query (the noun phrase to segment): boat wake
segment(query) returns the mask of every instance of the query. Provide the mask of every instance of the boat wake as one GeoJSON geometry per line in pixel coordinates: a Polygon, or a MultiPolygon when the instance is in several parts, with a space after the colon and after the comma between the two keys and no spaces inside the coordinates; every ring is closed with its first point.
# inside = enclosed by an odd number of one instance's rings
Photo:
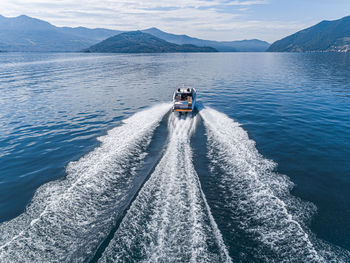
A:
{"type": "Polygon", "coordinates": [[[238,254],[234,251],[245,251],[234,257],[239,261],[247,261],[269,262],[348,262],[350,254],[338,248],[332,247],[321,241],[316,239],[306,225],[309,220],[316,210],[314,205],[292,196],[289,191],[293,186],[288,177],[275,173],[275,163],[264,158],[260,155],[255,147],[255,142],[249,139],[247,132],[237,123],[224,114],[209,108],[204,108],[200,113],[204,121],[207,135],[207,155],[210,162],[209,166],[212,176],[216,176],[216,184],[217,188],[213,189],[218,196],[223,197],[217,205],[228,217],[221,226],[228,230],[225,241],[234,245],[230,249],[231,254],[238,254]]]}
{"type": "Polygon", "coordinates": [[[106,237],[114,226],[117,219],[123,212],[119,207],[123,206],[135,184],[136,175],[135,171],[145,157],[145,150],[150,143],[153,132],[163,117],[170,110],[170,105],[161,105],[140,112],[125,120],[122,125],[109,131],[107,135],[100,138],[101,145],[78,161],[70,163],[67,169],[67,178],[49,183],[39,188],[25,213],[14,219],[0,225],[0,262],[82,262],[91,257],[99,245],[106,237]]]}
{"type": "Polygon", "coordinates": [[[289,193],[293,185],[288,178],[275,172],[275,164],[259,154],[253,141],[249,139],[247,132],[237,123],[224,114],[209,108],[203,108],[195,117],[166,115],[171,105],[160,105],[140,112],[125,120],[122,125],[113,129],[100,139],[101,145],[79,160],[68,165],[66,178],[46,184],[38,189],[31,203],[22,215],[0,225],[0,262],[132,262],[350,262],[350,253],[319,240],[308,229],[307,224],[316,208],[313,204],[299,200],[289,193]],[[138,178],[138,168],[146,166],[148,150],[158,129],[166,119],[168,139],[159,161],[154,165],[146,182],[142,184],[148,175],[138,178]],[[196,131],[199,122],[204,124],[205,132],[201,138],[206,139],[206,155],[207,161],[206,182],[195,169],[190,138],[196,131]]]}
{"type": "Polygon", "coordinates": [[[102,257],[99,262],[120,262],[124,261],[131,262],[231,262],[228,252],[223,242],[222,237],[211,214],[192,163],[192,154],[190,146],[190,140],[191,132],[195,126],[196,118],[181,118],[171,114],[169,121],[169,140],[166,151],[150,178],[146,183],[131,206],[102,257]]]}

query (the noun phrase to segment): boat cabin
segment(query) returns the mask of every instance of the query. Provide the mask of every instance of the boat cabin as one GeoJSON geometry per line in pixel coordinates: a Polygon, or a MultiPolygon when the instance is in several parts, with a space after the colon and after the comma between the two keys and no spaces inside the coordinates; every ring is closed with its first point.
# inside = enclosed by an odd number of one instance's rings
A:
{"type": "Polygon", "coordinates": [[[186,112],[192,112],[194,108],[195,100],[196,96],[196,92],[194,88],[190,88],[184,87],[183,88],[179,88],[174,92],[173,99],[173,103],[174,103],[173,107],[173,111],[186,112]]]}

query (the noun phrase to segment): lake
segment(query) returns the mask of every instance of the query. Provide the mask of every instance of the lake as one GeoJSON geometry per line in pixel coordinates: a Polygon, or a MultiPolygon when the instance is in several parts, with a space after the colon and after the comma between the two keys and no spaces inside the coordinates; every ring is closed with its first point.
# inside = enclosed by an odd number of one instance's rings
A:
{"type": "Polygon", "coordinates": [[[293,262],[350,262],[350,53],[217,53],[139,54],[25,53],[0,53],[0,262],[132,262],[145,260],[151,262],[293,262]],[[197,88],[198,112],[195,116],[179,117],[170,112],[172,92],[183,84],[197,88]]]}

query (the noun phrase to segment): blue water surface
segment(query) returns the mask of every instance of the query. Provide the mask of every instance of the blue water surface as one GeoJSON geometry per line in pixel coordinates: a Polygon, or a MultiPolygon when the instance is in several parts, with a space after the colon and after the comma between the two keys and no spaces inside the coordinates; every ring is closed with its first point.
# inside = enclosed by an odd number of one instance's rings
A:
{"type": "Polygon", "coordinates": [[[262,155],[278,164],[277,171],[288,176],[295,185],[292,194],[316,205],[318,211],[312,218],[310,229],[318,238],[350,251],[350,53],[244,53],[180,54],[139,54],[133,55],[115,54],[45,53],[0,53],[0,222],[7,221],[23,213],[38,187],[50,181],[64,178],[67,164],[82,157],[100,144],[96,139],[112,128],[121,124],[122,120],[146,107],[171,100],[173,90],[183,84],[197,88],[198,100],[238,121],[256,143],[256,147],[262,155]]]}

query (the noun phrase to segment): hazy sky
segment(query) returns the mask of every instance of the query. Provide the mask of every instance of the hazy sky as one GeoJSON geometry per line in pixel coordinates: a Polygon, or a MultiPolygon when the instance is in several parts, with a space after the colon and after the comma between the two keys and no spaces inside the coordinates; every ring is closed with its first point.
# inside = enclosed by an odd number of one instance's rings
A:
{"type": "Polygon", "coordinates": [[[17,16],[23,14],[45,20],[57,26],[82,26],[94,28],[99,27],[124,30],[134,30],[155,27],[168,32],[179,34],[185,34],[206,39],[221,40],[232,40],[257,38],[271,42],[323,20],[333,20],[350,15],[350,0],[236,0],[232,1],[224,0],[149,0],[145,1],[139,0],[20,0],[0,0],[0,14],[8,17],[17,16]]]}

